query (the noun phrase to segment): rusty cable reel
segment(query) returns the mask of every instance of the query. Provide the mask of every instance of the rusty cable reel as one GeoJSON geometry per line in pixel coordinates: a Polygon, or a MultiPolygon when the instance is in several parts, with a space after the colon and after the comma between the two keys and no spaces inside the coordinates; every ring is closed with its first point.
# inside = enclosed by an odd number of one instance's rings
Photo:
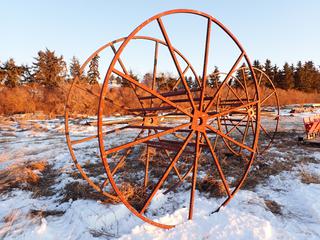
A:
{"type": "MultiPolygon", "coordinates": [[[[88,125],[97,126],[97,119],[91,119],[87,121],[73,113],[77,111],[77,105],[81,103],[84,98],[90,98],[91,109],[95,109],[95,114],[97,114],[98,106],[98,102],[100,94],[100,88],[99,84],[89,85],[82,80],[80,76],[85,72],[85,70],[94,57],[101,55],[104,51],[109,51],[114,55],[116,52],[116,44],[123,42],[126,38],[120,38],[102,46],[93,53],[84,63],[81,67],[79,72],[79,76],[74,78],[71,84],[66,102],[65,111],[65,131],[67,143],[71,157],[82,178],[86,180],[91,187],[113,201],[117,202],[120,201],[109,183],[107,176],[101,176],[98,182],[92,176],[92,171],[97,172],[104,172],[103,167],[99,157],[91,155],[98,155],[98,136],[96,132],[82,134],[81,124],[84,129],[88,125]],[[89,156],[82,155],[84,149],[89,149],[94,153],[89,156]]],[[[159,118],[154,114],[146,116],[138,114],[134,110],[127,107],[118,102],[116,98],[105,97],[104,100],[111,106],[119,109],[125,114],[134,116],[130,119],[124,119],[120,121],[114,120],[103,123],[111,126],[110,130],[103,134],[108,135],[114,138],[120,130],[128,128],[127,124],[131,124],[135,125],[141,123],[146,127],[156,125],[160,121],[164,119],[164,117],[159,118]],[[122,127],[117,128],[112,126],[120,126],[122,127]]],[[[158,49],[160,45],[167,46],[164,41],[152,37],[144,36],[135,36],[133,39],[140,42],[150,42],[154,44],[158,49]]],[[[195,77],[197,77],[194,69],[183,54],[174,48],[174,51],[185,63],[187,67],[195,77]]],[[[116,172],[121,166],[127,156],[122,156],[121,161],[111,171],[116,172]]],[[[172,88],[176,89],[180,81],[177,81],[172,88]]],[[[89,116],[90,112],[81,112],[82,115],[89,116]]],[[[134,138],[137,138],[145,130],[141,130],[134,138]]],[[[119,59],[119,64],[125,69],[123,62],[119,59]]],[[[125,155],[129,155],[131,151],[127,151],[125,155]]],[[[155,57],[154,61],[156,64],[157,60],[155,57]]]]}
{"type": "MultiPolygon", "coordinates": [[[[259,86],[253,69],[246,53],[237,39],[219,21],[207,14],[197,11],[180,9],[161,13],[147,20],[136,28],[123,42],[117,50],[113,59],[106,73],[100,94],[98,114],[98,135],[100,154],[109,181],[120,200],[131,212],[144,221],[158,227],[167,228],[174,227],[175,223],[164,223],[157,220],[160,216],[154,217],[155,213],[163,213],[156,203],[159,196],[169,190],[178,183],[180,188],[189,193],[188,219],[192,219],[196,192],[199,181],[207,181],[221,190],[218,197],[217,209],[227,204],[234,196],[244,182],[257,151],[260,126],[260,101],[259,86]],[[117,63],[129,57],[130,53],[129,48],[136,35],[150,24],[155,24],[160,31],[164,40],[166,49],[178,74],[178,79],[172,81],[163,87],[161,80],[157,75],[157,61],[153,61],[152,82],[140,81],[131,74],[126,66],[117,63]],[[195,82],[187,81],[185,77],[190,66],[183,66],[175,51],[165,23],[165,19],[170,16],[170,21],[182,14],[200,18],[204,20],[206,32],[204,46],[200,51],[204,53],[202,75],[195,74],[195,82]],[[127,124],[126,129],[116,126],[119,142],[104,133],[110,131],[110,126],[104,124],[107,108],[105,99],[108,98],[108,90],[109,82],[113,75],[126,80],[132,101],[126,103],[126,109],[145,120],[139,124],[127,124]],[[210,35],[212,27],[216,27],[222,30],[226,36],[232,40],[239,53],[228,73],[217,87],[207,86],[208,78],[209,53],[214,37],[210,35]],[[221,102],[218,97],[229,88],[228,83],[230,78],[237,67],[245,61],[251,75],[252,94],[253,98],[247,97],[245,101],[235,98],[230,101],[221,102]],[[240,114],[242,118],[250,118],[252,125],[248,131],[248,139],[242,142],[231,134],[225,133],[219,129],[219,119],[232,114],[240,114]],[[230,156],[223,147],[226,139],[241,148],[241,156],[230,156]],[[113,171],[114,167],[121,163],[121,168],[113,171]],[[132,106],[133,100],[139,107],[132,106]],[[128,195],[128,189],[132,189],[132,193],[128,195]]],[[[170,205],[170,211],[174,212],[176,205],[176,192],[171,191],[168,195],[166,204],[170,205]]],[[[153,51],[156,60],[159,53],[156,44],[153,51]]],[[[171,214],[165,210],[162,215],[171,214]]]]}

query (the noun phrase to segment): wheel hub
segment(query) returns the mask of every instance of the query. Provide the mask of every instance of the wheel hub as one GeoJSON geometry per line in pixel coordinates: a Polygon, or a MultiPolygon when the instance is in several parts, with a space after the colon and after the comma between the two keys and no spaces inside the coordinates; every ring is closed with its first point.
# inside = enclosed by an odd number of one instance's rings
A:
{"type": "Polygon", "coordinates": [[[254,115],[256,115],[254,110],[252,107],[247,110],[247,111],[249,118],[252,118],[256,116],[254,115]]]}
{"type": "Polygon", "coordinates": [[[205,132],[208,118],[208,114],[207,113],[196,110],[195,109],[194,114],[192,120],[191,129],[194,130],[201,132],[205,132]]]}
{"type": "Polygon", "coordinates": [[[158,126],[159,122],[159,119],[157,115],[153,116],[148,116],[144,117],[144,121],[143,125],[146,126],[158,126]]]}

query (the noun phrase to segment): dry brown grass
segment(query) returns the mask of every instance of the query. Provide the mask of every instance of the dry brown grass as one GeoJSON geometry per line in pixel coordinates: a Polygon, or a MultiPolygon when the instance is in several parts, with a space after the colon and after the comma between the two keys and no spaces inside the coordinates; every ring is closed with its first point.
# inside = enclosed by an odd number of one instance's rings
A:
{"type": "Polygon", "coordinates": [[[0,227],[0,239],[4,239],[10,232],[14,223],[18,220],[21,215],[21,210],[17,209],[13,209],[8,215],[4,216],[2,220],[3,220],[4,223],[2,227],[0,227]]]}
{"type": "Polygon", "coordinates": [[[128,183],[121,185],[121,190],[125,197],[136,210],[140,211],[143,207],[145,203],[145,202],[149,195],[147,193],[145,188],[141,186],[135,185],[128,183]]]}
{"type": "Polygon", "coordinates": [[[74,181],[65,185],[63,190],[62,197],[60,200],[60,203],[67,202],[71,199],[72,200],[74,201],[80,199],[89,199],[97,201],[103,201],[106,199],[105,198],[101,193],[97,192],[92,188],[85,182],[74,181]]]}
{"type": "Polygon", "coordinates": [[[45,218],[49,216],[62,216],[65,212],[66,211],[54,210],[43,210],[35,209],[31,209],[28,214],[28,217],[33,218],[45,218]]]}
{"type": "Polygon", "coordinates": [[[292,89],[290,90],[277,89],[278,97],[279,95],[280,105],[296,104],[315,103],[319,103],[320,101],[320,94],[318,93],[308,93],[292,89]]]}
{"type": "Polygon", "coordinates": [[[54,194],[52,190],[52,186],[54,185],[56,178],[58,174],[56,170],[54,170],[52,165],[48,164],[46,161],[34,162],[26,163],[14,164],[0,171],[0,193],[6,193],[10,192],[15,189],[19,189],[33,192],[32,193],[32,197],[50,196],[54,194]]]}
{"type": "Polygon", "coordinates": [[[282,206],[275,201],[273,200],[265,200],[265,204],[268,210],[272,212],[273,214],[277,215],[281,215],[282,213],[282,206]]]}
{"type": "MultiPolygon", "coordinates": [[[[46,88],[37,84],[33,84],[25,85],[14,88],[8,88],[0,85],[0,114],[9,115],[20,113],[31,113],[42,112],[48,116],[63,115],[64,111],[65,103],[70,86],[70,83],[65,83],[57,88],[51,89],[46,88]]],[[[82,88],[89,89],[89,91],[84,91],[74,87],[73,94],[71,95],[70,110],[71,115],[76,114],[94,115],[97,113],[98,99],[95,95],[99,95],[100,90],[98,85],[93,86],[84,84],[80,84],[82,88]]],[[[131,108],[139,108],[140,106],[133,90],[127,86],[122,88],[114,88],[109,90],[107,97],[112,100],[115,104],[110,103],[110,101],[105,101],[105,114],[109,115],[115,112],[125,114],[123,106],[131,108]]],[[[299,104],[320,102],[320,94],[316,93],[307,93],[296,90],[287,90],[277,89],[281,105],[294,104],[299,104]]],[[[144,91],[138,90],[138,94],[142,96],[148,94],[144,91]]],[[[213,93],[217,89],[209,89],[208,94],[213,93]]],[[[161,103],[157,100],[154,100],[154,103],[161,103]]],[[[171,99],[176,98],[171,96],[171,99]]],[[[180,96],[175,97],[180,98],[180,96]]]]}
{"type": "Polygon", "coordinates": [[[6,169],[1,171],[0,174],[0,191],[3,192],[10,189],[15,188],[19,188],[21,185],[26,184],[33,184],[39,181],[41,170],[42,170],[42,172],[45,167],[44,163],[38,163],[35,165],[32,164],[25,166],[21,164],[12,165],[6,169]],[[38,170],[40,172],[35,172],[34,170],[38,170]],[[39,167],[39,169],[36,168],[39,167]]]}
{"type": "Polygon", "coordinates": [[[318,175],[313,174],[305,171],[301,171],[300,174],[300,178],[302,183],[307,184],[320,184],[320,176],[318,175]]]}
{"type": "Polygon", "coordinates": [[[58,89],[54,89],[50,90],[42,87],[38,85],[29,85],[13,88],[8,88],[4,87],[0,88],[0,113],[6,115],[10,115],[20,113],[34,113],[38,111],[43,111],[46,115],[63,109],[56,109],[64,102],[63,93],[58,89]]]}
{"type": "Polygon", "coordinates": [[[222,181],[218,180],[211,176],[207,176],[197,183],[197,188],[200,192],[209,194],[209,197],[214,197],[218,198],[221,197],[226,196],[226,191],[223,185],[222,181]]]}

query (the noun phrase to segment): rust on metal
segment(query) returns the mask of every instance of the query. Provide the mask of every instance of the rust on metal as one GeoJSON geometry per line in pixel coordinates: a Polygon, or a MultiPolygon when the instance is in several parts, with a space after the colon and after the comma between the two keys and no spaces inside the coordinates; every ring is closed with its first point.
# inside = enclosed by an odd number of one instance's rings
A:
{"type": "MultiPolygon", "coordinates": [[[[261,122],[261,106],[267,106],[273,99],[279,104],[275,89],[270,79],[261,72],[253,68],[243,47],[233,34],[219,21],[206,13],[185,9],[169,10],[156,15],[141,24],[126,37],[115,40],[101,47],[90,56],[81,67],[81,74],[92,59],[103,51],[110,48],[113,56],[102,83],[97,91],[79,85],[79,78],[75,78],[71,86],[66,104],[65,119],[66,139],[72,159],[84,179],[96,190],[100,192],[106,197],[121,202],[135,215],[144,221],[155,226],[168,229],[175,226],[171,224],[158,222],[149,211],[158,194],[172,194],[184,185],[190,194],[188,209],[188,220],[193,218],[198,185],[204,174],[212,177],[217,186],[221,186],[219,199],[222,199],[217,209],[227,204],[241,187],[257,154],[266,149],[259,150],[258,143],[261,131],[271,139],[268,148],[275,137],[261,122]],[[191,15],[205,19],[205,39],[201,51],[203,58],[201,76],[196,72],[191,63],[172,41],[172,37],[167,30],[167,22],[163,20],[168,16],[175,17],[177,14],[191,15]],[[70,126],[72,119],[68,116],[72,106],[73,92],[76,88],[99,101],[97,108],[97,134],[77,138],[70,126]],[[214,87],[208,85],[210,47],[215,37],[212,33],[212,28],[219,28],[229,37],[240,52],[226,74],[218,73],[221,80],[216,82],[214,87]],[[152,67],[150,82],[139,81],[131,75],[126,64],[125,54],[128,44],[134,41],[154,43],[152,67]],[[107,176],[98,183],[90,177],[76,155],[77,147],[92,141],[99,146],[101,164],[107,176]],[[159,60],[163,52],[159,48],[166,49],[178,76],[168,88],[161,88],[159,80],[159,60]],[[110,80],[114,75],[128,82],[126,90],[130,92],[138,106],[128,103],[120,103],[111,97],[108,87],[110,80]],[[119,108],[127,118],[109,122],[105,119],[109,104],[119,108]],[[230,153],[242,161],[237,178],[231,175],[227,168],[234,163],[228,163],[227,157],[230,153]],[[165,40],[158,39],[151,36],[138,36],[137,34],[153,22],[165,40]],[[265,95],[260,93],[263,78],[274,88],[265,95]],[[238,80],[235,73],[250,72],[250,78],[238,80]],[[128,197],[125,186],[129,185],[135,189],[133,196],[128,197]],[[195,87],[185,79],[188,73],[194,77],[195,87]],[[238,66],[244,61],[248,67],[244,69],[238,66]]],[[[276,121],[275,133],[278,127],[278,121],[276,121]]]]}

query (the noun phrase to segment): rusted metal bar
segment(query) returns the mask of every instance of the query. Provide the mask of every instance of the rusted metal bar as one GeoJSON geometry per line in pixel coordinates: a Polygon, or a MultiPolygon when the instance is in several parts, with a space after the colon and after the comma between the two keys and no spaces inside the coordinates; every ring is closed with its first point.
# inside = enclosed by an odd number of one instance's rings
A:
{"type": "MultiPolygon", "coordinates": [[[[154,148],[162,149],[172,151],[177,151],[181,148],[182,144],[180,145],[175,145],[161,144],[158,142],[153,141],[150,141],[146,142],[147,146],[154,148]]],[[[194,152],[190,150],[185,149],[185,151],[183,152],[190,154],[194,154],[194,152]]]]}
{"type": "Polygon", "coordinates": [[[142,214],[144,213],[151,202],[154,196],[159,189],[167,178],[170,172],[174,165],[177,161],[183,152],[186,146],[189,142],[191,138],[194,133],[194,131],[190,132],[183,145],[170,164],[163,175],[162,175],[161,179],[160,179],[150,195],[144,204],[143,208],[140,210],[140,214],[142,214]]]}
{"type": "Polygon", "coordinates": [[[146,112],[160,111],[169,110],[176,109],[175,107],[171,106],[165,106],[161,107],[157,107],[143,108],[138,108],[130,109],[129,111],[135,112],[139,112],[142,111],[148,113],[146,112]]]}
{"type": "MultiPolygon", "coordinates": [[[[183,95],[185,96],[187,92],[186,90],[177,90],[175,91],[165,92],[163,93],[159,92],[160,95],[164,97],[180,96],[183,95]]],[[[154,98],[158,98],[155,96],[152,95],[148,96],[144,96],[139,99],[144,100],[154,98]]],[[[199,92],[202,90],[199,88],[195,89],[190,89],[190,92],[199,92]]]]}

